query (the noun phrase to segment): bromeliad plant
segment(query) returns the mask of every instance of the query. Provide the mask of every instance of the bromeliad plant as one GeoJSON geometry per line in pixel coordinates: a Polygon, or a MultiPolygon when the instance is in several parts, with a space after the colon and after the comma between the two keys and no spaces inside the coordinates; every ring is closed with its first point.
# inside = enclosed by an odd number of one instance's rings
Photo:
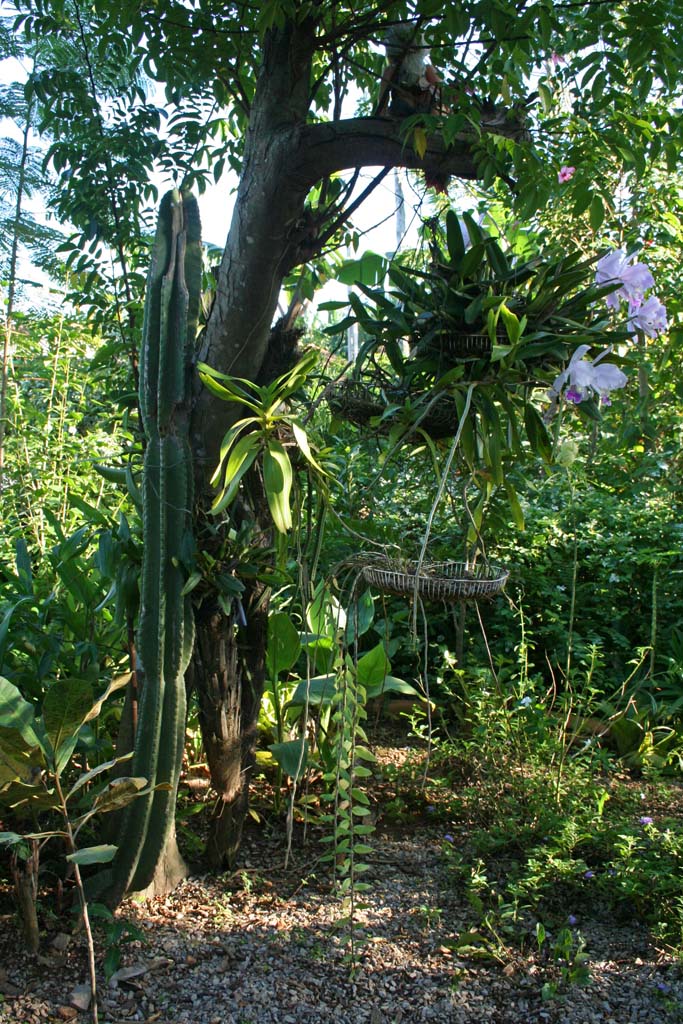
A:
{"type": "Polygon", "coordinates": [[[317,362],[316,352],[310,351],[290,370],[267,386],[260,386],[250,381],[226,375],[204,364],[198,366],[200,378],[206,387],[220,398],[245,407],[250,413],[231,426],[222,442],[219,461],[211,482],[219,489],[211,510],[217,516],[234,502],[244,477],[260,457],[264,488],[271,516],[277,531],[283,535],[292,528],[291,496],[294,476],[291,461],[281,436],[283,430],[291,433],[295,444],[319,480],[323,480],[327,473],[313,455],[306,430],[287,404],[301,388],[313,372],[317,362]]]}

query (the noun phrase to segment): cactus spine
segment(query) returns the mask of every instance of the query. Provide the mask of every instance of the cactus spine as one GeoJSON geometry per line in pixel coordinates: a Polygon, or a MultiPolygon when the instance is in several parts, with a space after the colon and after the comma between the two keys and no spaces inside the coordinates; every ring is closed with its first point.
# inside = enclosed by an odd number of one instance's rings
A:
{"type": "Polygon", "coordinates": [[[138,649],[142,684],[132,775],[147,777],[151,788],[165,783],[168,788],[147,793],[130,804],[125,813],[109,889],[109,900],[116,904],[127,891],[143,890],[151,881],[172,827],[183,749],[185,718],[185,675],[193,644],[193,615],[189,597],[181,595],[186,578],[181,564],[182,552],[191,531],[192,497],[192,463],[188,437],[190,378],[201,286],[201,249],[199,216],[195,199],[174,189],[161,202],[147,285],[140,369],[140,406],[147,443],[143,468],[143,551],[138,649]]]}

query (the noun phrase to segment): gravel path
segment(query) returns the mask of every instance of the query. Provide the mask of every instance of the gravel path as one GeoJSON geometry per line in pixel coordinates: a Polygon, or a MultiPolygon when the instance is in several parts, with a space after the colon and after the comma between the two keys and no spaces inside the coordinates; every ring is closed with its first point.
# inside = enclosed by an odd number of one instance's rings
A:
{"type": "MultiPolygon", "coordinates": [[[[469,910],[447,883],[438,836],[426,831],[409,835],[376,835],[369,877],[371,888],[357,917],[366,935],[357,972],[349,978],[339,903],[330,898],[326,869],[309,849],[297,850],[287,872],[282,867],[282,845],[253,835],[246,845],[244,870],[231,877],[193,877],[168,897],[124,906],[121,914],[144,930],[147,942],[134,941],[123,946],[123,971],[109,987],[102,984],[101,1024],[134,1020],[166,1024],[405,1024],[434,1020],[446,1024],[680,1024],[683,1020],[683,970],[678,962],[655,951],[642,928],[600,918],[580,922],[590,958],[591,983],[543,1001],[542,985],[558,976],[531,951],[488,960],[463,958],[453,946],[467,926],[469,910]]],[[[10,1024],[90,1019],[70,1006],[73,987],[86,980],[86,968],[80,937],[46,935],[43,954],[36,959],[20,953],[12,916],[6,914],[0,942],[0,1022],[10,1024]]]]}

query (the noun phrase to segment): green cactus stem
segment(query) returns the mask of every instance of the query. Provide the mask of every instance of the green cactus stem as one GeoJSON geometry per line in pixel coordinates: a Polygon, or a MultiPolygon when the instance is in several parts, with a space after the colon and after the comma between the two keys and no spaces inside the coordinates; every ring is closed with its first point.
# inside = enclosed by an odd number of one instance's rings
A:
{"type": "Polygon", "coordinates": [[[193,615],[189,597],[181,594],[186,580],[181,557],[191,531],[192,491],[192,463],[188,435],[191,366],[201,288],[201,256],[200,223],[195,199],[174,189],[163,198],[148,277],[140,368],[140,405],[147,442],[142,478],[144,548],[141,575],[141,606],[138,633],[139,670],[143,681],[133,761],[132,774],[146,777],[154,788],[126,808],[108,890],[108,902],[116,904],[127,891],[137,891],[149,885],[161,857],[173,823],[178,782],[182,761],[185,719],[185,674],[193,644],[193,615]]]}

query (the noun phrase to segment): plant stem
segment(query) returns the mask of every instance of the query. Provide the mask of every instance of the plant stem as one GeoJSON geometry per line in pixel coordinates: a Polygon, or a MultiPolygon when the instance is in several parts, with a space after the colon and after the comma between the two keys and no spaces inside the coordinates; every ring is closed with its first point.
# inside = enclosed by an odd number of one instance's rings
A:
{"type": "MultiPolygon", "coordinates": [[[[80,871],[79,865],[74,863],[74,875],[78,891],[86,940],[91,991],[91,1011],[93,1024],[98,1024],[97,987],[94,942],[89,917],[87,901],[80,871]]],[[[54,772],[55,787],[60,804],[60,810],[64,820],[70,854],[75,853],[77,849],[65,797],[62,790],[58,771],[54,772]]]]}
{"type": "Polygon", "coordinates": [[[657,626],[657,596],[658,576],[659,564],[655,562],[652,581],[652,607],[651,620],[650,643],[650,661],[648,674],[651,678],[654,675],[656,654],[657,626]]]}
{"type": "Polygon", "coordinates": [[[567,469],[567,477],[570,493],[573,534],[573,559],[568,634],[567,658],[565,671],[567,680],[569,679],[573,649],[573,640],[575,616],[577,582],[578,572],[578,549],[577,516],[574,487],[571,473],[567,469]]]}
{"type": "Polygon", "coordinates": [[[419,575],[425,556],[435,515],[445,487],[452,462],[457,450],[464,425],[466,421],[471,403],[475,382],[469,384],[463,409],[457,431],[448,454],[441,478],[428,518],[422,545],[415,570],[415,588],[413,606],[412,629],[413,636],[417,634],[417,593],[419,582],[419,575]]]}
{"type": "Polygon", "coordinates": [[[26,166],[28,158],[28,143],[33,99],[29,99],[22,142],[22,151],[18,174],[17,192],[8,278],[8,288],[0,387],[0,492],[3,488],[4,450],[7,416],[7,390],[12,330],[12,322],[16,284],[16,276],[20,227],[24,194],[25,190],[26,166]]]}

